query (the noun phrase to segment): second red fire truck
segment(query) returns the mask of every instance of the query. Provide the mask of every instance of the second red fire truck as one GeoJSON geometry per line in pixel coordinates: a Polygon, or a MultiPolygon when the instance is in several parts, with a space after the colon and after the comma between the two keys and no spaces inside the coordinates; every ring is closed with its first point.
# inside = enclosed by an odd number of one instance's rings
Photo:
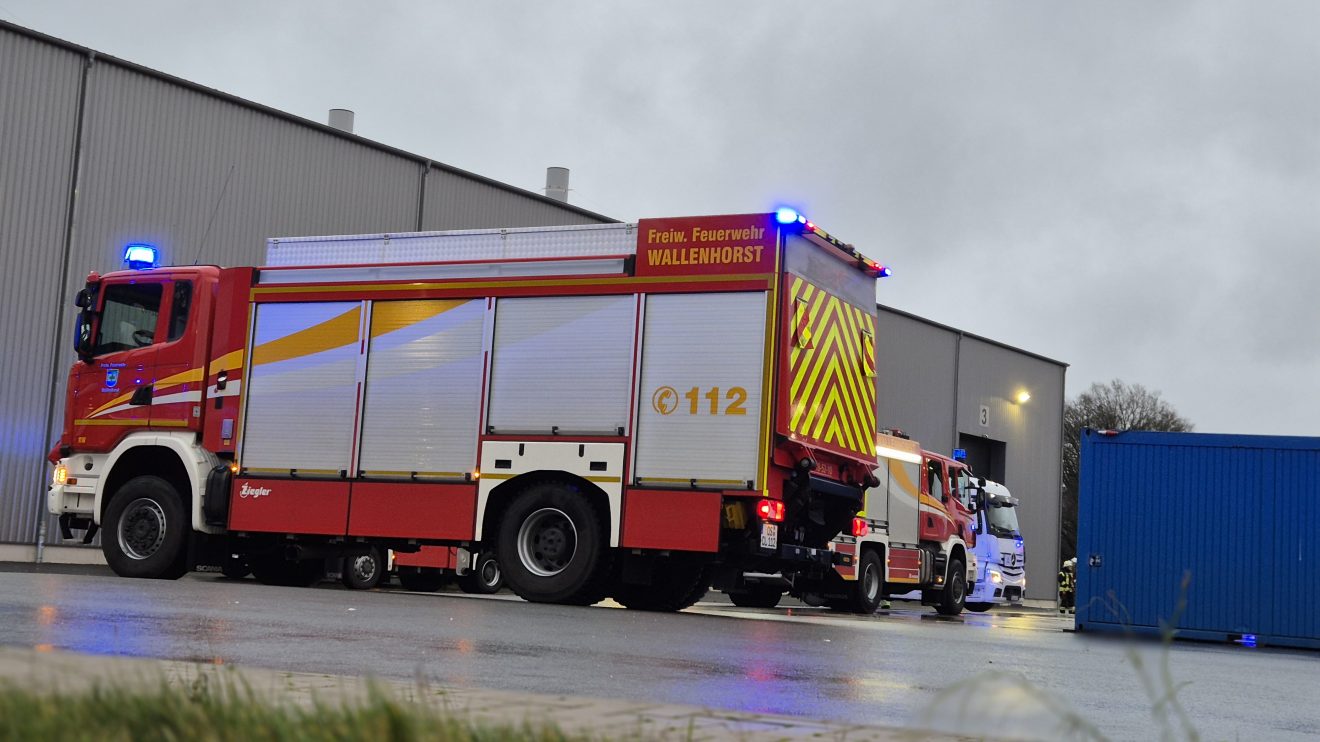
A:
{"type": "Polygon", "coordinates": [[[133,269],[90,277],[77,298],[76,362],[69,372],[62,437],[49,456],[56,469],[47,502],[66,535],[101,532],[105,557],[120,576],[168,578],[238,557],[266,583],[298,584],[320,578],[324,560],[388,548],[406,554],[430,545],[493,552],[512,590],[530,601],[589,604],[609,595],[633,609],[678,610],[698,600],[710,583],[735,588],[746,570],[822,575],[835,567],[829,540],[849,526],[875,476],[875,283],[886,270],[792,211],[765,214],[651,219],[629,224],[281,239],[269,241],[266,267],[154,266],[145,247],[125,254],[133,269]]]}
{"type": "Polygon", "coordinates": [[[977,506],[975,481],[964,463],[926,450],[898,431],[881,431],[877,438],[878,467],[875,471],[877,483],[866,492],[864,508],[853,520],[849,529],[832,540],[831,547],[840,555],[834,572],[749,576],[745,588],[729,592],[733,603],[747,607],[775,607],[785,591],[807,603],[866,614],[875,612],[887,595],[920,591],[922,603],[934,606],[941,615],[958,615],[963,611],[968,593],[976,577],[974,511],[977,506]]]}

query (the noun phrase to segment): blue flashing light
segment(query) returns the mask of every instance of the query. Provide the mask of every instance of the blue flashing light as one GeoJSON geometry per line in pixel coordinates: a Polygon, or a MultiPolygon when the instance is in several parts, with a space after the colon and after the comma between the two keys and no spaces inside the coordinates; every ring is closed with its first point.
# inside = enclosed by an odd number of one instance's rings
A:
{"type": "Polygon", "coordinates": [[[786,207],[781,207],[775,213],[776,221],[781,224],[791,224],[800,220],[800,215],[796,210],[786,207]]]}
{"type": "Polygon", "coordinates": [[[1257,639],[1255,634],[1243,634],[1238,642],[1244,647],[1255,648],[1257,645],[1257,639]]]}
{"type": "Polygon", "coordinates": [[[966,449],[960,448],[955,448],[952,453],[952,457],[957,461],[966,461],[967,457],[966,449]]]}
{"type": "Polygon", "coordinates": [[[158,263],[158,251],[155,246],[143,243],[133,243],[126,246],[124,254],[124,262],[126,267],[133,270],[142,270],[156,267],[158,263]]]}
{"type": "Polygon", "coordinates": [[[882,266],[878,272],[878,277],[888,277],[892,275],[892,270],[886,266],[882,266]]]}

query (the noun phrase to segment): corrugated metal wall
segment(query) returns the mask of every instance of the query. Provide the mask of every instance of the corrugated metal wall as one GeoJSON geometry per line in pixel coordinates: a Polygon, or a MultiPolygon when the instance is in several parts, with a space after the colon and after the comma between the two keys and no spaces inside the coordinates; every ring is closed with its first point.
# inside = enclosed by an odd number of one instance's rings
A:
{"type": "Polygon", "coordinates": [[[959,355],[958,432],[1005,442],[1005,483],[1021,502],[1018,513],[1026,550],[1028,597],[1034,599],[1054,599],[1057,586],[1061,500],[1061,450],[1065,368],[964,334],[959,355]],[[989,426],[980,426],[980,405],[990,407],[989,426]],[[1032,399],[1019,404],[1013,396],[1020,390],[1029,391],[1032,399]]]}
{"type": "Polygon", "coordinates": [[[602,222],[587,215],[568,212],[551,202],[515,201],[501,196],[500,188],[495,185],[448,171],[432,167],[427,173],[421,230],[497,228],[539,226],[549,224],[589,224],[602,222]]]}
{"type": "Polygon", "coordinates": [[[931,450],[942,450],[953,447],[953,430],[956,398],[957,336],[945,329],[882,309],[879,314],[877,345],[878,422],[881,428],[899,428],[931,450]]]}
{"type": "Polygon", "coordinates": [[[1320,520],[1320,438],[1127,432],[1111,436],[1090,432],[1083,437],[1080,482],[1078,563],[1077,626],[1082,629],[1159,633],[1164,626],[1177,627],[1180,636],[1233,641],[1252,634],[1258,643],[1320,647],[1320,579],[1315,574],[1311,526],[1320,520]]]}
{"type": "Polygon", "coordinates": [[[46,429],[52,383],[51,370],[57,342],[53,335],[56,308],[62,299],[60,289],[81,76],[84,63],[79,56],[0,29],[0,254],[5,268],[0,269],[0,424],[0,541],[34,542],[47,469],[43,460],[49,444],[46,429]]]}
{"type": "Polygon", "coordinates": [[[899,427],[928,449],[948,454],[958,443],[960,433],[1004,442],[1006,486],[1022,501],[1019,516],[1027,552],[1027,594],[1030,599],[1054,599],[1057,589],[1055,578],[1058,568],[1062,424],[1066,366],[883,306],[879,311],[878,360],[878,404],[880,425],[899,427]],[[1024,388],[1033,396],[1027,404],[1015,403],[1013,395],[1024,388]],[[989,426],[981,426],[979,413],[982,404],[990,408],[989,426]]]}
{"type": "MultiPolygon", "coordinates": [[[[164,263],[261,264],[267,236],[600,223],[610,219],[314,124],[0,22],[0,258],[21,270],[0,270],[0,380],[0,543],[33,543],[43,517],[47,470],[44,460],[62,419],[63,396],[54,398],[54,431],[48,425],[52,394],[73,361],[67,330],[74,317],[70,300],[89,270],[118,270],[126,242],[145,241],[159,246],[164,263]],[[79,108],[83,69],[87,68],[85,103],[79,108]],[[70,232],[70,197],[76,183],[70,232]]],[[[48,542],[59,541],[51,520],[48,542]]]]}

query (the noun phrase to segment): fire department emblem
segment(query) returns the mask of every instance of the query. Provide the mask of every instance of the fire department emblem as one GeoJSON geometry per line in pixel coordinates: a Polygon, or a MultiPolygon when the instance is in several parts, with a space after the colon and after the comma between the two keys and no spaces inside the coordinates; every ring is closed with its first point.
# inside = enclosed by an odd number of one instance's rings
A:
{"type": "Polygon", "coordinates": [[[109,369],[106,371],[105,384],[106,388],[113,388],[117,387],[119,375],[119,369],[109,369]]]}

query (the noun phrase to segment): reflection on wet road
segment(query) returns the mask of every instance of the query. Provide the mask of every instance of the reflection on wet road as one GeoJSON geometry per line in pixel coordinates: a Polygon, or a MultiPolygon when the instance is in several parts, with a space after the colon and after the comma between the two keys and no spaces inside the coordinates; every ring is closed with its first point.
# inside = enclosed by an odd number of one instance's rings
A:
{"type": "MultiPolygon", "coordinates": [[[[481,598],[456,594],[280,588],[196,574],[175,582],[127,580],[108,576],[0,572],[0,643],[80,652],[168,658],[337,674],[366,674],[440,684],[687,704],[865,723],[904,725],[917,721],[951,730],[1001,733],[1011,728],[1047,737],[1058,721],[1042,705],[1056,698],[1118,739],[1150,737],[1150,704],[1132,664],[1135,656],[1156,663],[1161,648],[1071,634],[1068,621],[1048,612],[987,613],[946,620],[915,604],[896,603],[894,610],[866,618],[811,608],[743,609],[711,599],[682,614],[648,614],[604,605],[586,608],[526,604],[506,595],[481,598]],[[1021,678],[1033,685],[1024,695],[1021,678]]],[[[1320,713],[1299,697],[1290,703],[1287,690],[1313,688],[1315,654],[1190,645],[1173,649],[1169,658],[1177,681],[1193,681],[1181,698],[1214,736],[1283,738],[1320,732],[1320,713]]]]}

